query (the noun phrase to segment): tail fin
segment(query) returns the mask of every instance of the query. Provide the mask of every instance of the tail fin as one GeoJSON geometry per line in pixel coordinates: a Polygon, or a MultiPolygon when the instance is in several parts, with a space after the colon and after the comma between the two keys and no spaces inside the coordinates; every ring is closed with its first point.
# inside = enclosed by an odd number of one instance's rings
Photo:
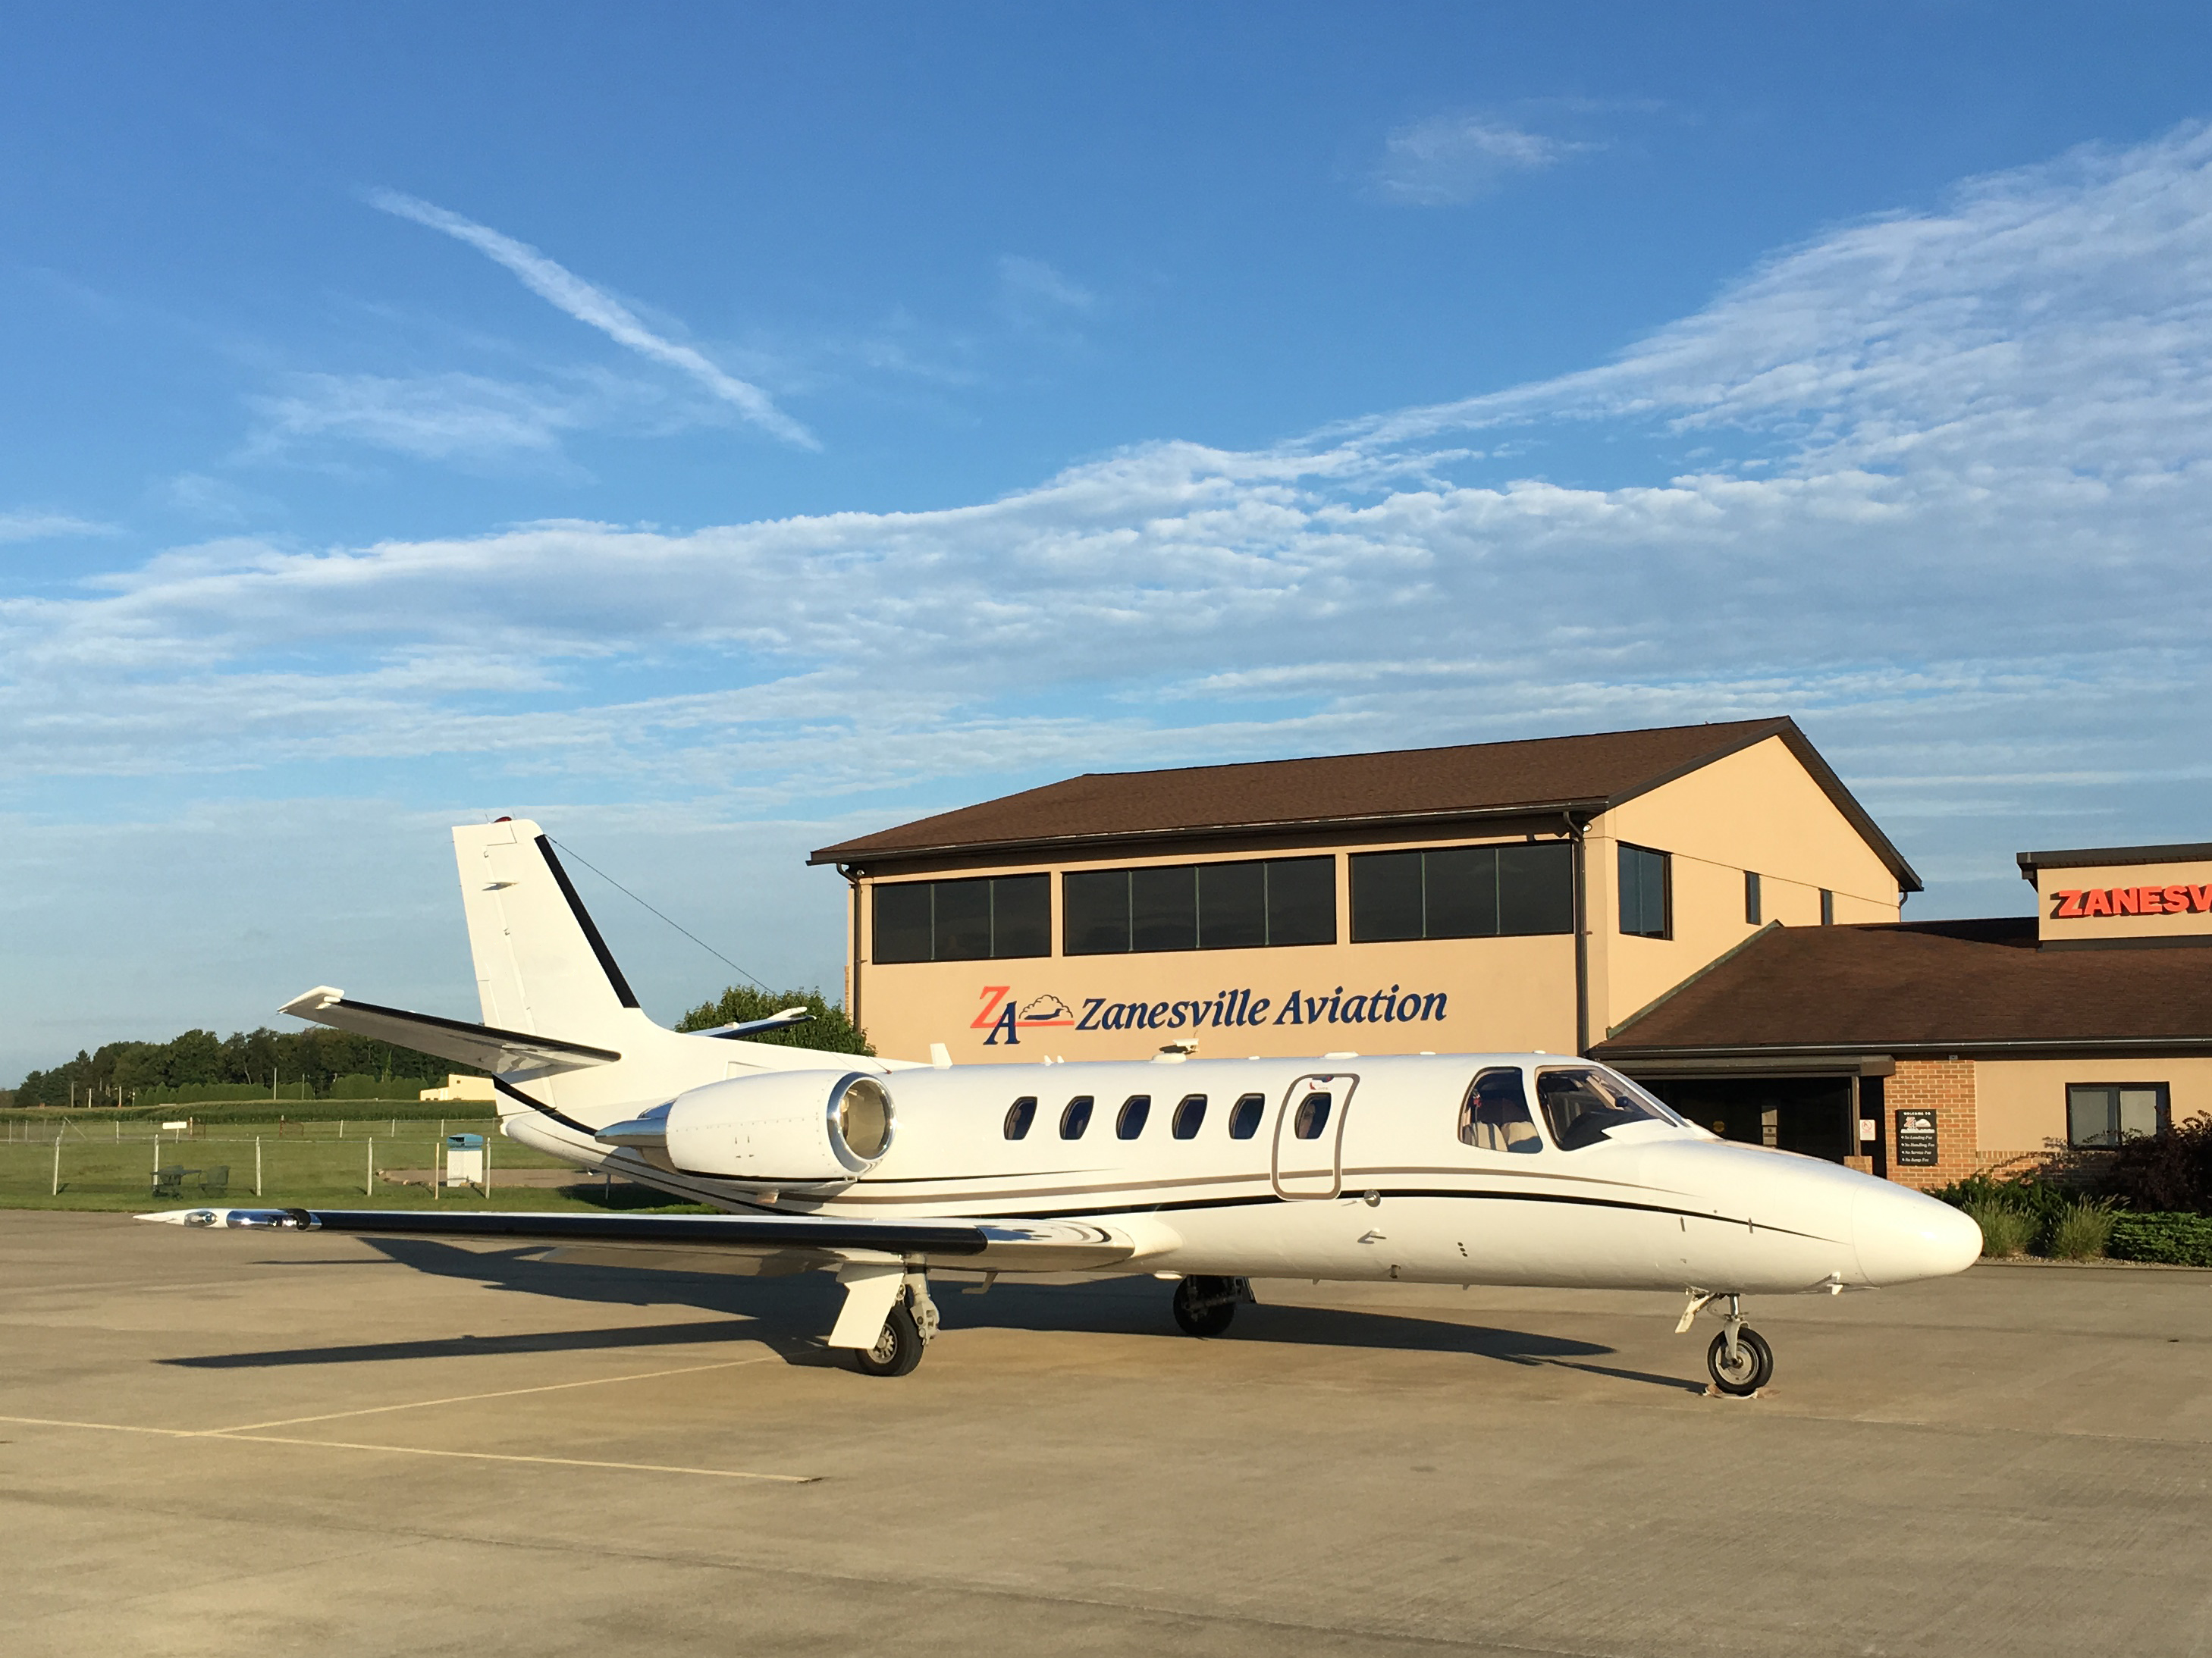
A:
{"type": "Polygon", "coordinates": [[[456,827],[453,831],[471,945],[484,1024],[506,1029],[586,1042],[599,1040],[629,1023],[624,1014],[640,1005],[546,838],[533,822],[504,819],[492,824],[456,827]]]}

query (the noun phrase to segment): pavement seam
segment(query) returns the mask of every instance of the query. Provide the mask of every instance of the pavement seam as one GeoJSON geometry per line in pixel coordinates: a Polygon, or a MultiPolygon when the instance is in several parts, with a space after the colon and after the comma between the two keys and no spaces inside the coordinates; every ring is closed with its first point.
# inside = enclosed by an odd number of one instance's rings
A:
{"type": "Polygon", "coordinates": [[[203,1434],[240,1436],[266,1429],[301,1425],[358,1416],[631,1382],[747,1366],[768,1362],[777,1356],[771,1353],[743,1359],[547,1384],[388,1405],[200,1430],[203,1434]]]}

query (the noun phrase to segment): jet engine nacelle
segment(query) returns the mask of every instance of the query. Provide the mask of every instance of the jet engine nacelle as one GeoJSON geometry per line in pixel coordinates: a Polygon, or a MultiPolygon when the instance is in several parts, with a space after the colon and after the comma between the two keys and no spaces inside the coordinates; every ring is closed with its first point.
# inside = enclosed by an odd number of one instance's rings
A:
{"type": "MultiPolygon", "coordinates": [[[[674,1168],[769,1187],[798,1189],[848,1185],[872,1169],[889,1151],[896,1128],[892,1102],[882,1078],[866,1073],[814,1071],[777,1072],[727,1079],[687,1090],[665,1107],[661,1148],[674,1168]]],[[[622,1125],[602,1139],[634,1126],[622,1125]]]]}

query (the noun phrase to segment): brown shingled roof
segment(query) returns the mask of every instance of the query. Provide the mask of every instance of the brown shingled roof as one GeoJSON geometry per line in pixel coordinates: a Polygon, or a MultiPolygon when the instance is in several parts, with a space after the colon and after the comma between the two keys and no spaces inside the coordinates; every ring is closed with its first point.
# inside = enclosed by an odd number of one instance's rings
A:
{"type": "Polygon", "coordinates": [[[1771,929],[1631,1022],[1593,1051],[1620,1061],[1686,1054],[1715,1057],[1809,1051],[1877,1053],[1987,1053],[1990,1044],[2045,1044],[2054,1048],[2212,1047],[2212,948],[2039,950],[2034,918],[1771,929]]]}
{"type": "Polygon", "coordinates": [[[877,859],[981,852],[1011,852],[1166,839],[1198,834],[1276,831],[1564,811],[1595,813],[1773,736],[1783,739],[1908,890],[1920,890],[1920,880],[1792,721],[1787,717],[1488,744],[1128,773],[1090,774],[927,818],[817,850],[810,863],[864,863],[877,859]]]}

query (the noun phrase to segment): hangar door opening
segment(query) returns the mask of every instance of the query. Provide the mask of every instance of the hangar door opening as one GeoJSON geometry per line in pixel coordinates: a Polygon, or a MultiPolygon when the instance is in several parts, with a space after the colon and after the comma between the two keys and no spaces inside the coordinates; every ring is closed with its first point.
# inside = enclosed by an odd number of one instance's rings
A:
{"type": "Polygon", "coordinates": [[[1841,1163],[1859,1152],[1852,1079],[1847,1077],[1668,1078],[1639,1079],[1681,1115],[1728,1139],[1777,1148],[1841,1163]]]}

